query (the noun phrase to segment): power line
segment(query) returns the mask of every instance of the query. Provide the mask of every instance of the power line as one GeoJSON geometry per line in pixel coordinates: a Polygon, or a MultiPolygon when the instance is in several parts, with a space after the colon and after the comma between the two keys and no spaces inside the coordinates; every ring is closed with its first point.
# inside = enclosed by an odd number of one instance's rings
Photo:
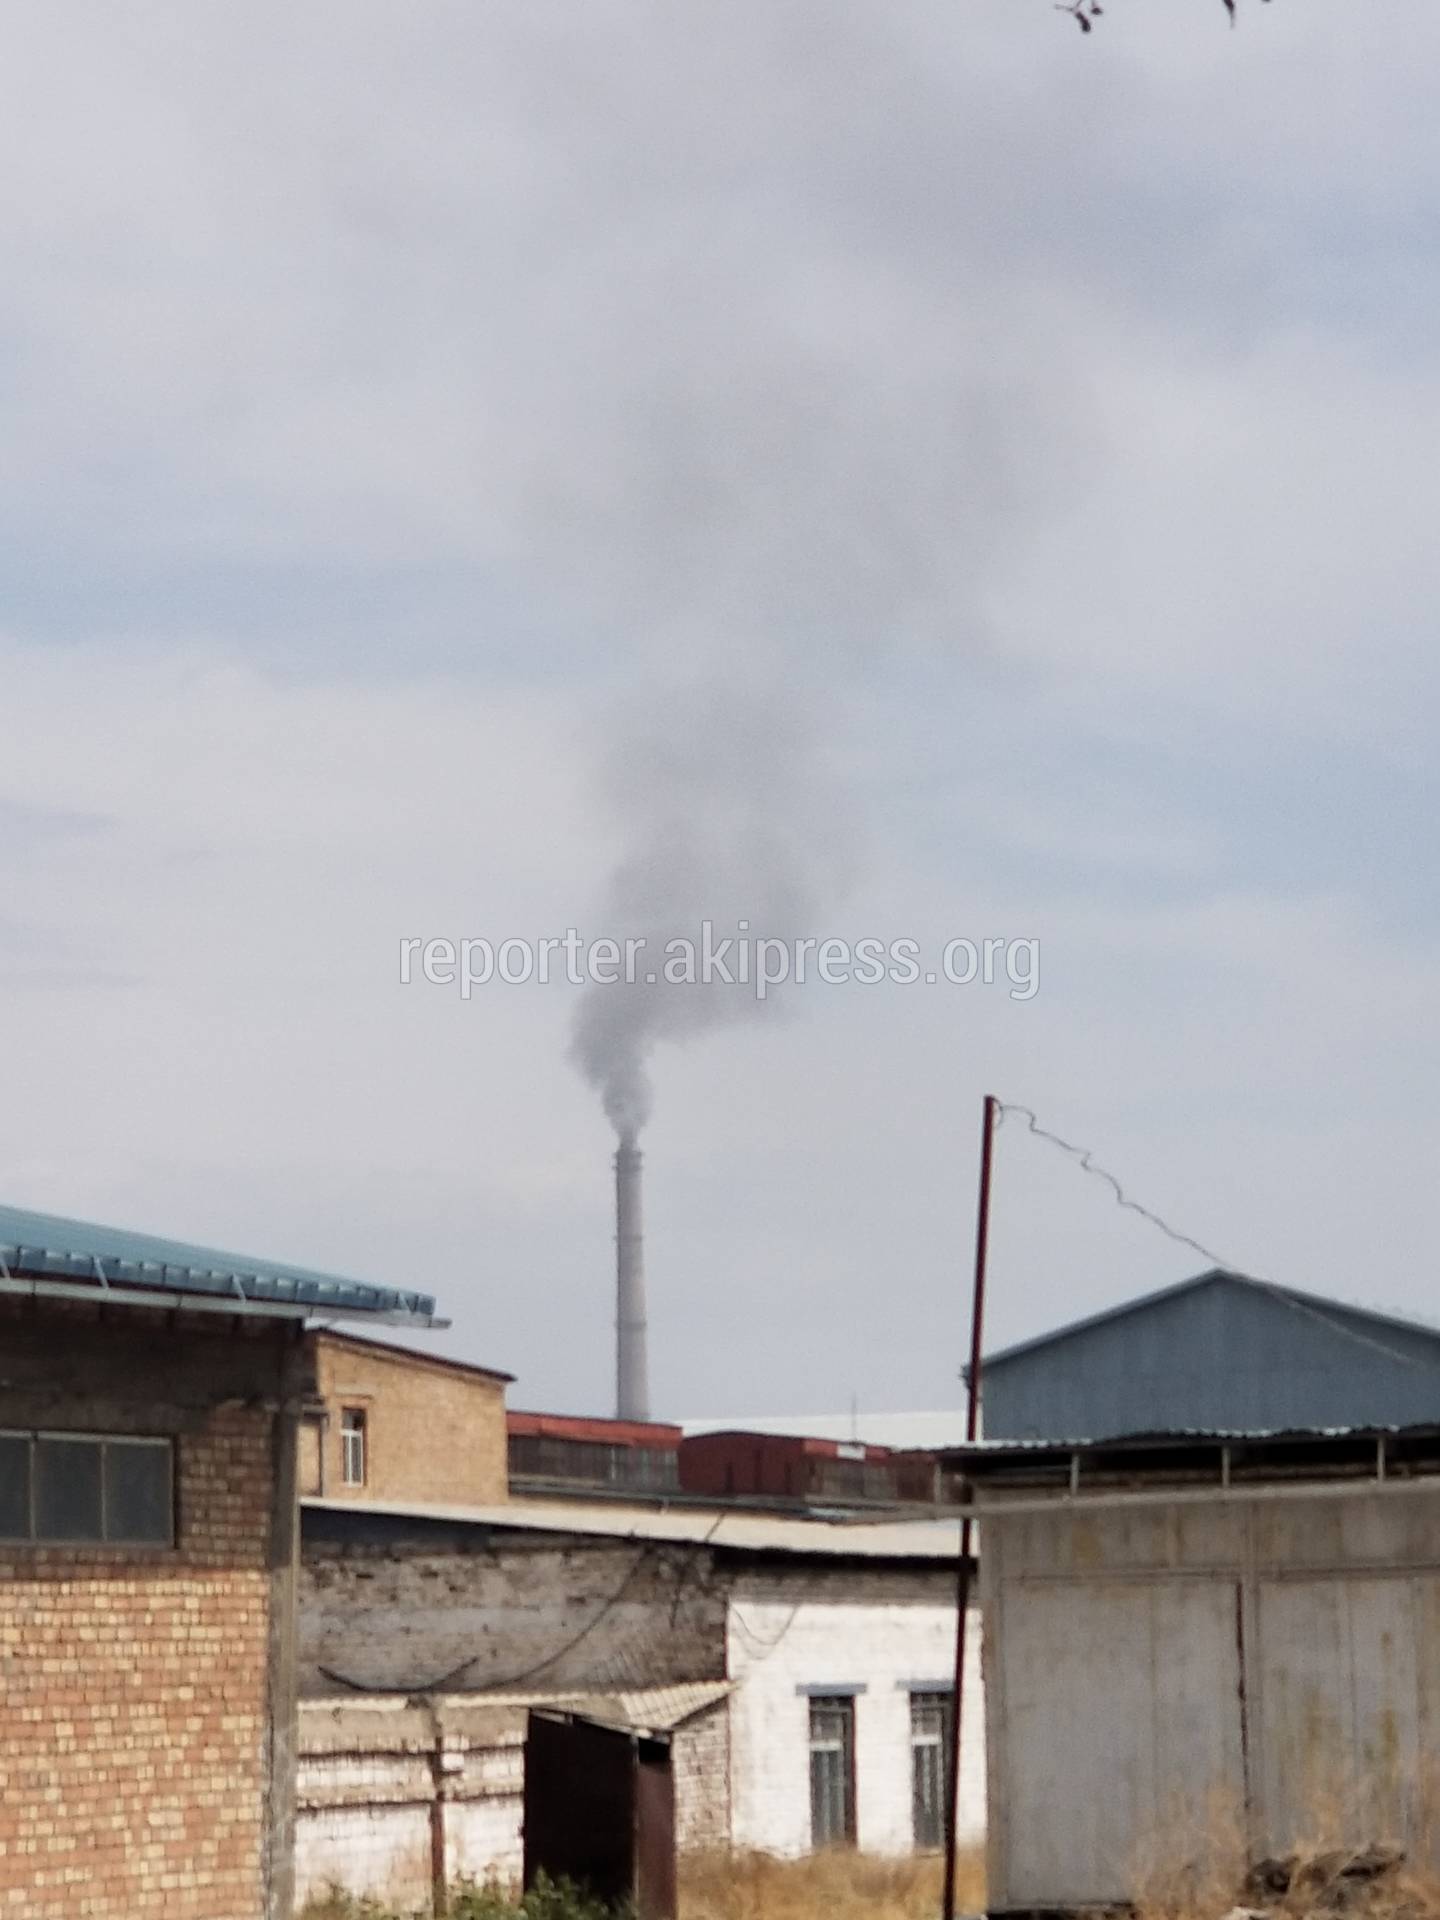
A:
{"type": "MultiPolygon", "coordinates": [[[[503,1691],[522,1686],[559,1662],[597,1630],[628,1594],[646,1563],[658,1557],[658,1542],[641,1548],[616,1589],[585,1624],[549,1655],[519,1672],[498,1680],[487,1680],[483,1691],[503,1691]]],[[[442,1692],[452,1685],[483,1656],[479,1653],[468,1656],[442,1674],[431,1679],[399,1684],[373,1684],[358,1680],[318,1662],[316,1668],[325,1678],[352,1691],[376,1695],[410,1695],[442,1692]]]]}
{"type": "Polygon", "coordinates": [[[1083,1171],[1101,1180],[1111,1188],[1119,1206],[1138,1214],[1172,1240],[1193,1249],[1217,1268],[1234,1270],[1231,1262],[1191,1236],[1178,1230],[1158,1214],[1131,1198],[1115,1175],[1095,1163],[1092,1150],[1075,1145],[1040,1125],[1034,1111],[1022,1105],[1001,1101],[1000,1106],[1001,1122],[1012,1113],[1025,1119],[1028,1131],[1040,1139],[1054,1145],[1076,1160],[1083,1171]]]}

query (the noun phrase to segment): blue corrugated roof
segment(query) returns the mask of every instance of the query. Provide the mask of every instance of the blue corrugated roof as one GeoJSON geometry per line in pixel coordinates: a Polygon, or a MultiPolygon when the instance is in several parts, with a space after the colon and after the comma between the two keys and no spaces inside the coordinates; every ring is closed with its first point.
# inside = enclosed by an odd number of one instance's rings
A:
{"type": "Polygon", "coordinates": [[[232,1297],[255,1306],[298,1307],[317,1314],[355,1314],[427,1322],[434,1318],[436,1300],[428,1294],[381,1287],[290,1265],[100,1225],[0,1206],[0,1271],[8,1278],[33,1278],[193,1296],[232,1297]]]}

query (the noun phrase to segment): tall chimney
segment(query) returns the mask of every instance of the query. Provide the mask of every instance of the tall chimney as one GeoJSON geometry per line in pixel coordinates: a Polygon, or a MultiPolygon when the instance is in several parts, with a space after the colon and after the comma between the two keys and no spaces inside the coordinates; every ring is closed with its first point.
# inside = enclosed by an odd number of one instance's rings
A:
{"type": "Polygon", "coordinates": [[[642,1156],[632,1137],[622,1139],[614,1158],[616,1189],[617,1310],[616,1412],[619,1419],[648,1421],[649,1401],[641,1185],[642,1156]]]}

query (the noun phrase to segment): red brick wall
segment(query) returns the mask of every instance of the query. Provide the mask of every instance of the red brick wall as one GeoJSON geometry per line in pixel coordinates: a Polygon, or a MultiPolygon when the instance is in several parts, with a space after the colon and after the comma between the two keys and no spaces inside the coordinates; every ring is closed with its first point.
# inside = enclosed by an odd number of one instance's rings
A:
{"type": "MultiPolygon", "coordinates": [[[[35,1920],[260,1920],[264,1913],[269,1779],[270,1540],[276,1418],[272,1403],[252,1390],[248,1403],[199,1408],[145,1402],[145,1359],[163,1343],[138,1353],[118,1328],[102,1334],[119,1350],[107,1369],[92,1347],[80,1374],[129,1370],[133,1391],[123,1400],[114,1384],[80,1404],[52,1389],[48,1408],[23,1380],[7,1379],[0,1394],[0,1426],[176,1432],[179,1529],[175,1548],[35,1548],[0,1545],[0,1913],[35,1920]]],[[[0,1317],[0,1350],[12,1375],[24,1372],[23,1350],[36,1329],[0,1317]]],[[[213,1335],[196,1346],[172,1334],[170,1364],[191,1360],[201,1397],[213,1335]]],[[[276,1380],[275,1348],[254,1337],[239,1342],[254,1373],[276,1380]]],[[[66,1373],[65,1339],[75,1337],[85,1361],[87,1327],[61,1328],[50,1355],[53,1375],[66,1373]]]]}

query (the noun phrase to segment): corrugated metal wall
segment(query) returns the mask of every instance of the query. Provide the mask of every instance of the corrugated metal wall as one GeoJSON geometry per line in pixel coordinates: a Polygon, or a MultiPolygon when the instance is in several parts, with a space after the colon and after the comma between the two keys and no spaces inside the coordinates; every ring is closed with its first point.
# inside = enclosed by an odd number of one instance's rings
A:
{"type": "Polygon", "coordinates": [[[1404,1425],[1440,1420],[1440,1333],[1392,1327],[1351,1309],[1326,1303],[1322,1314],[1235,1279],[1219,1277],[1203,1285],[1154,1300],[1123,1316],[1063,1334],[1052,1342],[988,1363],[984,1379],[984,1431],[987,1438],[1093,1438],[1160,1430],[1265,1430],[1335,1426],[1404,1425]]]}
{"type": "Polygon", "coordinates": [[[981,1523],[990,1809],[989,1874],[992,1911],[1066,1908],[1134,1900],[1152,1873],[1206,1857],[1282,1855],[1298,1842],[1349,1845],[1392,1839],[1435,1865],[1440,1847],[1440,1482],[1397,1491],[1092,1512],[1056,1509],[981,1523]]]}

